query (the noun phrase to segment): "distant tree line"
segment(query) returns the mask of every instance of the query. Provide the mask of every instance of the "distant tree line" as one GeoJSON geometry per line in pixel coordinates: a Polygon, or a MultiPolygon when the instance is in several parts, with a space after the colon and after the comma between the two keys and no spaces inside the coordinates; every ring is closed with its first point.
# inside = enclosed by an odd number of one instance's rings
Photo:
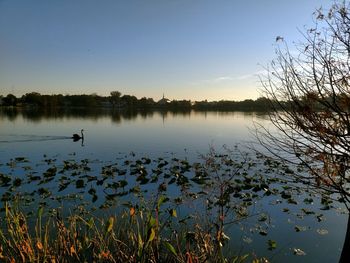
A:
{"type": "Polygon", "coordinates": [[[27,93],[20,97],[10,94],[3,96],[0,95],[0,106],[5,107],[41,108],[54,108],[95,108],[128,109],[159,109],[182,110],[189,110],[193,109],[198,110],[218,110],[222,111],[237,110],[241,110],[245,111],[250,110],[260,110],[258,111],[268,110],[269,106],[269,101],[265,98],[259,98],[255,100],[248,99],[243,101],[230,101],[226,100],[209,102],[208,100],[203,101],[177,100],[169,100],[163,97],[160,101],[156,101],[152,98],[143,97],[140,99],[132,95],[123,95],[118,91],[112,91],[109,96],[100,96],[94,93],[89,95],[64,95],[60,94],[50,95],[43,95],[37,92],[33,92],[27,93]]]}

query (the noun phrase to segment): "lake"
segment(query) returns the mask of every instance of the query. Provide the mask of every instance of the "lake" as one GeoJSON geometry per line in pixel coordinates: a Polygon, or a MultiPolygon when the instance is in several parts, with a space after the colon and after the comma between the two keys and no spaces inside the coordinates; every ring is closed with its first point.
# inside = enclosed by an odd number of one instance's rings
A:
{"type": "MultiPolygon", "coordinates": [[[[244,151],[251,152],[250,147],[254,139],[251,131],[256,121],[265,126],[271,126],[266,114],[253,112],[163,112],[159,111],[137,112],[87,111],[79,109],[70,111],[54,112],[42,112],[7,110],[0,111],[0,173],[20,178],[26,171],[28,164],[20,162],[24,157],[35,171],[31,175],[43,173],[51,162],[58,163],[64,160],[89,160],[93,169],[100,169],[101,164],[111,164],[133,160],[159,160],[157,165],[164,160],[181,159],[190,162],[204,161],[200,155],[207,154],[212,147],[218,152],[223,151],[223,146],[235,152],[244,151]],[[71,138],[73,133],[79,133],[84,128],[84,141],[73,142],[71,138]],[[17,158],[18,164],[10,164],[17,158]]],[[[227,227],[230,238],[228,246],[238,253],[244,251],[253,252],[260,256],[265,256],[273,262],[335,262],[339,259],[346,228],[347,216],[341,207],[328,210],[319,210],[323,206],[315,196],[312,203],[306,205],[305,196],[302,192],[296,199],[297,204],[289,203],[272,196],[261,199],[254,207],[266,213],[268,220],[263,223],[268,233],[262,235],[253,227],[258,220],[253,218],[227,227]],[[277,249],[268,250],[267,240],[276,240],[277,249]],[[294,255],[297,248],[304,251],[305,255],[294,255]]],[[[14,189],[19,192],[29,190],[38,186],[29,184],[14,189]]],[[[265,171],[260,160],[256,162],[255,173],[265,171]]],[[[173,189],[173,195],[180,194],[173,189]]],[[[4,194],[5,190],[0,190],[0,194],[4,194]]],[[[82,187],[89,185],[83,182],[82,187]]],[[[186,207],[181,213],[186,213],[186,207]]],[[[53,188],[54,184],[48,186],[53,188]]]]}

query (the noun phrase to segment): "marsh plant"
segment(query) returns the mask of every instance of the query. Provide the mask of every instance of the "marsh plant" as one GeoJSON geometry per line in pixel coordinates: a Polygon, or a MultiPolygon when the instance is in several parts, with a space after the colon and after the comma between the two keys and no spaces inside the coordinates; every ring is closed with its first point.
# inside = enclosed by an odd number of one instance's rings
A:
{"type": "MultiPolygon", "coordinates": [[[[245,254],[232,247],[230,227],[248,221],[253,225],[248,230],[264,237],[268,234],[270,217],[259,205],[262,200],[280,197],[287,205],[296,205],[300,196],[300,187],[284,180],[283,174],[295,172],[283,164],[260,155],[244,154],[237,147],[232,150],[225,148],[219,151],[212,149],[194,162],[172,156],[168,158],[158,158],[138,157],[133,153],[106,163],[99,161],[51,158],[44,156],[43,160],[35,164],[23,157],[17,157],[0,166],[1,199],[3,203],[0,238],[0,259],[7,262],[239,262],[247,261],[269,262],[252,254],[245,254]]],[[[268,249],[273,250],[278,246],[276,241],[270,239],[266,241],[268,249]]],[[[304,210],[310,215],[319,215],[309,210],[304,210]]]]}

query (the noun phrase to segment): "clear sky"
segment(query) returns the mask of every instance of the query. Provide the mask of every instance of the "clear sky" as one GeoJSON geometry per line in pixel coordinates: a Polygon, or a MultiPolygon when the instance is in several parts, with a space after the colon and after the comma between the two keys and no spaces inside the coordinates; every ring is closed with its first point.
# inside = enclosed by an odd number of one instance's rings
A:
{"type": "Polygon", "coordinates": [[[124,94],[131,94],[140,98],[144,96],[158,99],[164,94],[168,99],[215,100],[241,100],[247,98],[255,99],[259,97],[259,82],[256,75],[274,56],[275,36],[283,36],[288,43],[302,39],[298,30],[313,24],[312,13],[320,6],[327,7],[333,2],[329,0],[138,0],[59,0],[55,1],[41,0],[0,0],[0,94],[12,93],[18,96],[33,91],[45,94],[90,94],[109,95],[110,91],[118,90],[124,94]]]}

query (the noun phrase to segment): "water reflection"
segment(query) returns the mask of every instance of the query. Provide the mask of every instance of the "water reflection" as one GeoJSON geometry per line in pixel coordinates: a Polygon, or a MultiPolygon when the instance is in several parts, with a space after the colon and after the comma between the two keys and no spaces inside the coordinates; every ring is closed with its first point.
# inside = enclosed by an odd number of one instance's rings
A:
{"type": "Polygon", "coordinates": [[[185,117],[198,116],[206,118],[209,116],[217,115],[219,117],[233,116],[238,115],[250,118],[252,117],[266,119],[266,112],[250,112],[252,111],[245,112],[205,111],[183,110],[172,111],[162,110],[132,110],[134,109],[121,110],[86,108],[55,109],[30,109],[32,110],[17,108],[0,108],[0,118],[5,118],[10,121],[14,121],[19,118],[33,122],[39,122],[45,120],[55,120],[75,118],[98,120],[102,118],[111,118],[112,122],[119,123],[125,120],[133,120],[139,118],[146,119],[153,118],[155,114],[159,115],[164,120],[170,117],[185,117]]]}

